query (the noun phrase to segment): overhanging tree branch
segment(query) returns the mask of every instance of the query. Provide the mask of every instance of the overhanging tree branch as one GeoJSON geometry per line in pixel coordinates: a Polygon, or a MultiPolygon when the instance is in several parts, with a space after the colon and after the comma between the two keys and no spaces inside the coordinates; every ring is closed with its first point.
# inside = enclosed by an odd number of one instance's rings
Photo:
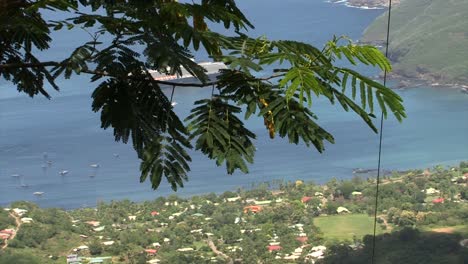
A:
{"type": "MultiPolygon", "coordinates": [[[[59,62],[51,61],[35,63],[14,63],[0,64],[0,73],[2,69],[27,68],[32,68],[49,67],[53,66],[55,67],[60,66],[64,66],[64,64],[59,62]]],[[[153,79],[152,81],[159,84],[174,86],[183,87],[201,87],[199,88],[216,85],[220,82],[218,81],[199,83],[187,83],[173,82],[157,80],[153,79]]],[[[127,75],[128,76],[120,75],[119,76],[110,74],[109,73],[97,70],[83,70],[80,72],[84,73],[91,74],[104,77],[109,77],[123,79],[138,80],[142,80],[142,78],[137,76],[127,75]]],[[[260,78],[252,78],[251,81],[265,81],[284,76],[285,73],[281,74],[274,74],[268,77],[260,78]]]]}
{"type": "Polygon", "coordinates": [[[26,68],[32,68],[43,67],[58,66],[62,65],[58,62],[52,61],[46,61],[48,62],[32,63],[12,63],[0,64],[0,70],[3,69],[26,68]]]}

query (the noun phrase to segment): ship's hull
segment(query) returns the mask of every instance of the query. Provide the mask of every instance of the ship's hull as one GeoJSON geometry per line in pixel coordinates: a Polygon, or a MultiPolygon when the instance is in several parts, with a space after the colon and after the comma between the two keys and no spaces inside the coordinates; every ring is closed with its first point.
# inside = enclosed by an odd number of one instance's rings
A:
{"type": "MultiPolygon", "coordinates": [[[[201,82],[184,68],[182,67],[182,75],[169,75],[161,73],[157,71],[149,71],[152,76],[155,80],[164,81],[169,81],[179,83],[194,83],[201,84],[201,82]]],[[[220,62],[203,62],[198,64],[199,65],[206,69],[206,73],[210,80],[210,81],[214,81],[219,74],[221,69],[227,69],[227,67],[224,63],[220,62]]]]}

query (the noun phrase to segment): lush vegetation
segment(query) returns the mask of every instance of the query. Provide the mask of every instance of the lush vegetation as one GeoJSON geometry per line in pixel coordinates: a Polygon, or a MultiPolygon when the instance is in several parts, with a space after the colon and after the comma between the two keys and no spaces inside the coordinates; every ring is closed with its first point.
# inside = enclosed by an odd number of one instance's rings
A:
{"type": "Polygon", "coordinates": [[[405,117],[402,99],[393,91],[355,71],[358,64],[368,65],[389,71],[392,66],[379,50],[370,45],[359,45],[344,37],[334,38],[320,48],[304,43],[288,40],[253,39],[246,34],[253,26],[233,0],[207,0],[178,2],[174,0],[128,1],[67,0],[0,0],[0,75],[20,91],[32,97],[41,94],[50,98],[46,84],[59,91],[56,80],[86,73],[96,86],[92,96],[92,110],[101,114],[101,128],[114,130],[115,141],[131,142],[141,161],[141,182],[149,181],[155,190],[164,177],[174,190],[184,185],[191,160],[189,149],[200,151],[219,166],[224,165],[229,175],[237,170],[247,173],[249,164],[254,161],[256,135],[246,127],[242,119],[258,116],[271,138],[279,136],[295,144],[302,143],[323,152],[325,142],[334,142],[334,137],[317,123],[318,117],[311,111],[312,101],[324,96],[331,104],[339,103],[345,111],[355,112],[373,131],[378,132],[374,122],[375,112],[383,111],[385,118],[388,113],[400,121],[405,117]],[[196,102],[185,124],[174,111],[171,100],[162,90],[163,85],[178,86],[216,87],[208,98],[196,102]],[[57,61],[43,61],[39,59],[50,47],[54,37],[53,31],[63,31],[71,35],[77,27],[87,31],[90,36],[67,57],[57,61]],[[205,50],[213,61],[223,61],[229,68],[222,71],[215,81],[210,80],[205,69],[193,61],[194,51],[205,50]],[[194,84],[154,80],[150,70],[156,70],[163,74],[182,75],[183,69],[195,77],[194,84]],[[223,24],[228,34],[224,35],[209,29],[213,24],[223,24]],[[340,59],[349,61],[350,68],[335,62],[340,59]],[[46,20],[44,10],[57,13],[46,20]],[[260,77],[259,72],[269,73],[260,77]],[[58,16],[66,19],[54,20],[58,16]]]}
{"type": "MultiPolygon", "coordinates": [[[[403,76],[411,78],[425,78],[434,82],[457,83],[464,83],[468,81],[466,74],[468,70],[468,61],[465,59],[468,45],[468,11],[465,0],[452,0],[449,4],[443,1],[419,0],[407,0],[394,7],[392,14],[390,40],[390,58],[394,65],[394,72],[403,76]]],[[[377,19],[364,33],[363,41],[385,41],[387,24],[387,13],[377,19]]]]}
{"type": "MultiPolygon", "coordinates": [[[[314,260],[321,263],[368,263],[371,253],[375,191],[375,179],[356,176],[346,181],[333,179],[323,185],[311,183],[277,181],[258,185],[251,189],[241,189],[225,192],[219,195],[213,193],[185,199],[174,195],[140,203],[136,203],[126,200],[101,203],[95,208],[86,208],[67,211],[56,209],[42,209],[28,202],[16,202],[9,207],[29,210],[24,216],[32,218],[34,222],[22,224],[15,238],[8,241],[8,246],[0,256],[0,263],[7,263],[11,258],[40,263],[63,263],[68,254],[78,254],[85,263],[95,256],[108,257],[107,263],[145,263],[149,260],[159,259],[162,263],[209,263],[213,261],[220,263],[265,263],[310,262],[314,260]],[[316,246],[325,246],[322,259],[318,258],[316,246]]],[[[446,168],[439,165],[431,169],[396,172],[382,179],[379,196],[377,250],[379,263],[465,263],[468,250],[460,241],[467,238],[468,201],[466,196],[468,163],[462,162],[458,167],[446,168]]],[[[17,229],[10,216],[0,217],[2,227],[17,229]]]]}
{"type": "Polygon", "coordinates": [[[5,211],[1,211],[0,214],[0,229],[4,229],[7,228],[7,227],[15,224],[15,222],[13,218],[9,217],[9,213],[5,211]]]}

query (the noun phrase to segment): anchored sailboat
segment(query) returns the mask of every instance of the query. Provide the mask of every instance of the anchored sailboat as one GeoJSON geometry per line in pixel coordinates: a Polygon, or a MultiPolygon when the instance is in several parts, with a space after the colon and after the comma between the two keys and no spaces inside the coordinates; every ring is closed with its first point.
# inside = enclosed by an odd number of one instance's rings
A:
{"type": "Polygon", "coordinates": [[[29,186],[29,185],[24,183],[24,177],[20,177],[20,187],[23,188],[28,188],[29,186]]]}

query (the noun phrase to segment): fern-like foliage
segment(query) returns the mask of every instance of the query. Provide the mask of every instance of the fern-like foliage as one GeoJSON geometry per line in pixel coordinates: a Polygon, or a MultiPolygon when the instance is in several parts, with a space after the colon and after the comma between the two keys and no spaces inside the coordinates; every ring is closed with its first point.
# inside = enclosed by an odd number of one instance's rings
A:
{"type": "MultiPolygon", "coordinates": [[[[275,71],[278,75],[278,86],[287,101],[296,100],[301,106],[306,102],[308,107],[312,106],[314,96],[316,97],[325,96],[333,105],[337,100],[345,111],[352,110],[357,114],[376,132],[378,131],[372,120],[374,116],[374,102],[377,101],[381,110],[386,118],[389,109],[399,122],[406,117],[401,97],[390,89],[350,68],[336,66],[335,62],[340,59],[346,59],[353,65],[360,63],[374,66],[386,71],[390,71],[391,67],[388,61],[379,50],[372,46],[366,45],[362,46],[355,44],[344,38],[335,38],[326,44],[322,51],[309,44],[292,41],[268,41],[264,39],[251,39],[243,37],[236,39],[225,47],[232,49],[237,44],[242,43],[242,48],[232,52],[224,57],[224,61],[239,71],[248,73],[250,80],[255,79],[250,71],[255,70],[255,64],[262,70],[261,65],[270,64],[281,65],[275,71]],[[280,68],[283,64],[288,64],[288,68],[280,68]],[[346,45],[340,45],[342,41],[346,41],[346,45]],[[233,55],[237,54],[241,54],[240,58],[233,55]]],[[[271,88],[276,87],[270,83],[262,82],[271,88]]],[[[300,111],[308,111],[305,107],[300,111]]]]}
{"type": "Polygon", "coordinates": [[[15,0],[17,1],[2,1],[0,9],[0,65],[7,65],[10,67],[0,68],[0,76],[16,85],[19,92],[23,92],[32,97],[40,93],[50,99],[49,93],[44,88],[45,83],[49,83],[54,89],[59,90],[53,77],[48,68],[40,64],[39,59],[33,54],[33,50],[47,50],[51,41],[49,26],[43,19],[41,13],[37,10],[40,8],[45,8],[53,10],[64,10],[73,9],[75,5],[64,0],[54,1],[45,0],[40,2],[15,0]],[[29,64],[36,65],[38,67],[28,68],[15,66],[15,65],[29,64]]]}
{"type": "Polygon", "coordinates": [[[164,175],[175,191],[178,186],[183,187],[183,180],[187,180],[187,173],[190,169],[188,163],[192,160],[186,151],[192,147],[188,139],[188,132],[184,125],[173,111],[171,104],[154,81],[134,81],[111,79],[102,82],[93,93],[93,111],[101,111],[101,122],[104,129],[112,127],[116,141],[122,141],[126,143],[131,139],[141,161],[141,182],[145,181],[149,175],[154,190],[158,187],[164,175]]]}
{"type": "Polygon", "coordinates": [[[298,144],[302,142],[308,146],[313,145],[320,153],[325,149],[324,142],[334,143],[334,139],[332,135],[316,123],[317,119],[316,115],[299,103],[298,98],[289,98],[284,94],[284,90],[274,87],[270,84],[254,79],[241,71],[225,70],[219,77],[220,81],[219,85],[224,85],[221,90],[221,94],[242,105],[246,105],[245,116],[246,119],[255,114],[264,118],[266,127],[272,137],[271,133],[288,138],[291,143],[298,144]]]}
{"type": "Polygon", "coordinates": [[[240,169],[244,173],[248,172],[247,163],[253,163],[255,148],[252,141],[257,136],[246,128],[243,123],[236,115],[241,112],[241,108],[233,105],[229,104],[227,99],[220,96],[214,96],[214,98],[197,101],[195,103],[195,107],[187,118],[188,124],[191,130],[191,138],[196,138],[196,149],[199,150],[211,159],[215,159],[218,166],[224,163],[226,164],[227,173],[232,174],[236,169],[240,169]]]}

